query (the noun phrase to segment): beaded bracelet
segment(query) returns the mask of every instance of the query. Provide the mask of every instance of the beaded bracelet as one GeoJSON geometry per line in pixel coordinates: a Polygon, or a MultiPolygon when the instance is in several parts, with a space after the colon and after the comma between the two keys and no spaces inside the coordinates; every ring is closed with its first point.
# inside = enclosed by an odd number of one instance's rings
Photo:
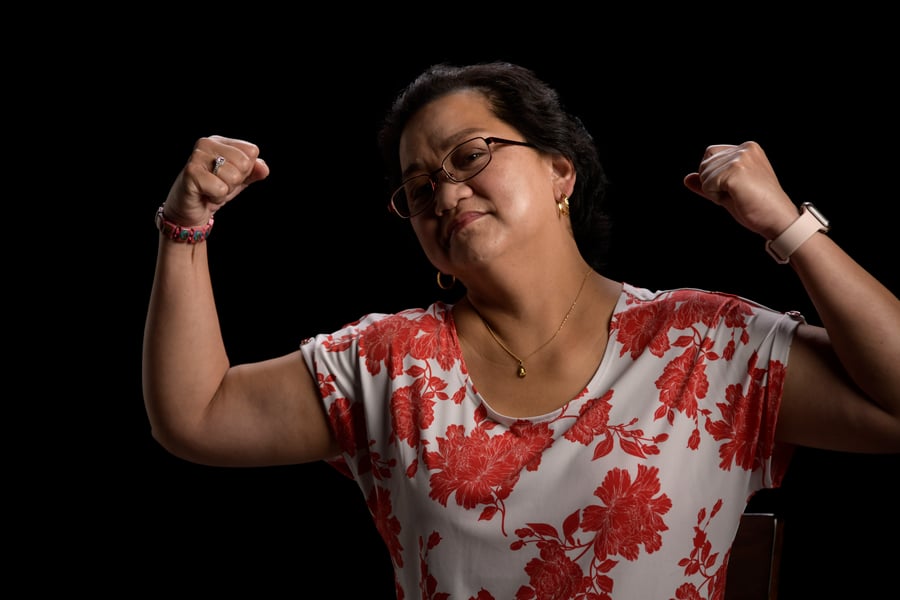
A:
{"type": "Polygon", "coordinates": [[[214,223],[214,219],[210,217],[209,221],[205,226],[184,227],[177,224],[166,219],[164,213],[164,204],[158,208],[155,219],[156,226],[165,238],[178,242],[182,242],[190,244],[200,243],[207,239],[214,223]]]}

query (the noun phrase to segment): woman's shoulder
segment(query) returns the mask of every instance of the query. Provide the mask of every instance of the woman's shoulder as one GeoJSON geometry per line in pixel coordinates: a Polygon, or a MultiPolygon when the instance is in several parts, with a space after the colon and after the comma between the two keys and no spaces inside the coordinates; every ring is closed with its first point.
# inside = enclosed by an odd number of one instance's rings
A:
{"type": "Polygon", "coordinates": [[[767,309],[767,307],[753,300],[738,294],[695,287],[683,287],[659,289],[652,289],[637,286],[627,283],[623,283],[623,295],[637,301],[699,301],[717,304],[732,302],[738,302],[762,309],[767,309]]]}
{"type": "Polygon", "coordinates": [[[453,304],[440,301],[436,301],[429,305],[422,307],[410,307],[393,311],[365,313],[355,320],[344,324],[340,329],[344,330],[351,329],[364,329],[370,326],[401,320],[416,321],[429,318],[447,321],[452,317],[453,304]]]}
{"type": "Polygon", "coordinates": [[[691,311],[699,311],[720,316],[727,313],[758,314],[770,314],[774,318],[788,317],[794,320],[804,321],[803,315],[796,311],[783,311],[772,308],[739,294],[693,287],[685,287],[653,290],[646,288],[623,283],[623,292],[617,312],[640,307],[658,306],[661,311],[664,307],[670,310],[691,311]]]}

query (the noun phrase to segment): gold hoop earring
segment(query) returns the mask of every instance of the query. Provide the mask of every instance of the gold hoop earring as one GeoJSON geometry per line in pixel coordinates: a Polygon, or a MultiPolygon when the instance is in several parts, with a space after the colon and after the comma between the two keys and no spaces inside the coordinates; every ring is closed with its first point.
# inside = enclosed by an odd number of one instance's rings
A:
{"type": "Polygon", "coordinates": [[[561,218],[569,215],[570,211],[568,197],[566,194],[563,194],[561,199],[557,204],[558,212],[558,216],[561,218]]]}
{"type": "Polygon", "coordinates": [[[456,282],[456,278],[455,275],[451,275],[452,279],[448,285],[444,285],[442,279],[443,273],[438,269],[436,278],[437,280],[437,284],[440,289],[444,290],[448,290],[453,288],[456,282]]]}

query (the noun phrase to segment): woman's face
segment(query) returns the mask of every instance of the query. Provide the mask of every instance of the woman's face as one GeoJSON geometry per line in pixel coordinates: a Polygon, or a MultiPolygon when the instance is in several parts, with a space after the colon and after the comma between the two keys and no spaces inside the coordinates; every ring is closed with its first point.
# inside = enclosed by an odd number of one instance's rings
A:
{"type": "MultiPolygon", "coordinates": [[[[446,274],[458,275],[465,283],[466,275],[496,259],[524,249],[530,244],[541,244],[547,222],[558,222],[556,203],[560,196],[560,179],[551,159],[534,148],[498,142],[490,145],[492,159],[485,169],[471,179],[460,183],[449,181],[444,174],[437,175],[433,204],[410,220],[419,242],[432,264],[446,274]]],[[[450,93],[422,107],[405,126],[400,142],[399,151],[403,179],[437,170],[448,153],[461,143],[474,137],[496,137],[526,142],[520,133],[494,115],[486,98],[474,89],[450,93]]]]}

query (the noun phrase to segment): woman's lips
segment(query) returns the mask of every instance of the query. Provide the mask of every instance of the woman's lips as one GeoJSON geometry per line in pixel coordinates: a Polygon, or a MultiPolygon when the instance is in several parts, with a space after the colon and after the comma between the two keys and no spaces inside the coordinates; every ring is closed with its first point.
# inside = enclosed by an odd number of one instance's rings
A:
{"type": "Polygon", "coordinates": [[[471,223],[485,215],[483,212],[467,211],[457,216],[448,226],[446,235],[445,237],[448,243],[457,233],[471,223]]]}

